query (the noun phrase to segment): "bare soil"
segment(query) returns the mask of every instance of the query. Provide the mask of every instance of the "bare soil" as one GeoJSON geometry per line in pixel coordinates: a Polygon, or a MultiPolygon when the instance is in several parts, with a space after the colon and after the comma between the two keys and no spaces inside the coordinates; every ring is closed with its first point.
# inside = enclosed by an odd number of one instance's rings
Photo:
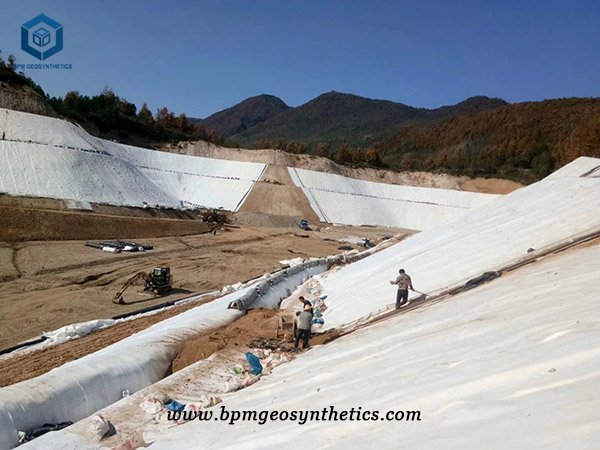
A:
{"type": "MultiPolygon", "coordinates": [[[[85,240],[0,242],[0,348],[6,348],[62,326],[94,319],[106,318],[206,291],[219,290],[224,286],[257,277],[281,266],[280,261],[300,257],[323,256],[340,253],[338,239],[350,236],[367,237],[378,243],[384,237],[403,232],[396,229],[370,227],[324,226],[313,232],[301,232],[296,228],[271,228],[237,225],[214,234],[208,233],[197,235],[131,239],[154,246],[153,250],[141,253],[108,253],[84,246],[85,240]],[[139,271],[148,272],[156,265],[169,265],[174,278],[174,293],[168,296],[149,297],[138,294],[141,284],[126,291],[125,300],[134,303],[127,305],[113,304],[112,298],[126,280],[139,271]]],[[[126,322],[94,333],[86,337],[38,351],[0,361],[0,385],[7,385],[37,376],[63,364],[98,350],[160,321],[198,305],[194,303],[181,305],[159,314],[126,322]]],[[[22,199],[24,209],[60,211],[64,206],[61,201],[48,199],[22,199]]],[[[140,214],[139,209],[106,207],[103,213],[122,216],[140,214]]],[[[16,199],[7,199],[10,207],[19,206],[16,199]]]]}
{"type": "Polygon", "coordinates": [[[178,371],[225,348],[237,347],[244,348],[248,347],[251,341],[260,337],[266,337],[277,338],[278,316],[282,313],[277,310],[257,309],[250,311],[244,316],[227,326],[217,329],[210,333],[186,341],[182,349],[173,362],[173,372],[178,371]]]}
{"type": "Polygon", "coordinates": [[[304,218],[308,220],[312,223],[318,223],[319,219],[302,190],[294,184],[286,167],[282,166],[269,165],[260,180],[254,186],[252,190],[239,210],[242,213],[255,213],[271,214],[277,216],[291,216],[298,220],[304,218]]]}
{"type": "MultiPolygon", "coordinates": [[[[288,310],[255,309],[250,311],[232,324],[217,329],[210,333],[185,341],[180,352],[173,362],[172,367],[174,373],[196,362],[207,358],[213,354],[223,350],[240,350],[257,347],[257,343],[268,342],[269,347],[276,346],[279,351],[293,351],[293,336],[289,333],[278,333],[277,329],[280,316],[285,316],[289,321],[293,321],[293,313],[288,310]]],[[[315,345],[327,343],[339,336],[339,332],[332,330],[325,333],[313,335],[310,341],[310,345],[315,345]]]]}
{"type": "Polygon", "coordinates": [[[228,232],[220,231],[216,236],[211,233],[199,235],[145,239],[140,241],[154,246],[154,250],[140,253],[107,253],[84,245],[85,241],[51,241],[25,242],[3,247],[0,256],[0,272],[9,279],[0,284],[0,348],[4,348],[68,324],[117,315],[170,300],[175,300],[196,293],[220,289],[224,286],[264,274],[280,266],[279,261],[296,257],[321,256],[338,253],[339,244],[312,233],[309,238],[298,237],[289,229],[262,229],[255,227],[242,227],[228,232]],[[131,288],[125,295],[125,301],[136,303],[121,305],[112,303],[113,297],[126,280],[138,272],[148,272],[157,265],[170,266],[174,281],[175,294],[164,297],[148,297],[135,293],[142,287],[131,288]]]}
{"type": "MultiPolygon", "coordinates": [[[[71,210],[65,201],[54,199],[0,196],[0,348],[6,348],[69,324],[111,317],[208,291],[219,290],[224,286],[253,278],[282,266],[280,261],[296,258],[318,257],[340,253],[338,239],[350,236],[366,237],[377,243],[384,237],[399,233],[403,230],[371,227],[334,227],[319,223],[306,198],[293,184],[285,166],[270,166],[246,201],[239,215],[258,225],[233,225],[220,230],[215,234],[205,232],[213,227],[198,220],[197,213],[164,209],[146,209],[93,204],[91,211],[71,210]],[[156,297],[141,294],[141,283],[125,292],[126,305],[113,304],[114,295],[130,277],[139,272],[148,272],[158,265],[170,266],[174,281],[171,295],[156,297]],[[128,239],[154,246],[153,250],[136,253],[109,253],[85,246],[86,242],[112,238],[128,239]],[[301,233],[297,226],[299,218],[308,218],[315,226],[315,231],[301,233]]],[[[5,385],[33,377],[120,340],[163,319],[193,306],[184,305],[154,316],[127,322],[74,341],[0,362],[0,384],[5,385]]]]}
{"type": "Polygon", "coordinates": [[[198,220],[197,213],[167,209],[121,207],[92,204],[93,211],[69,210],[63,200],[20,197],[0,195],[0,241],[11,242],[38,240],[47,240],[137,238],[164,236],[198,234],[210,230],[209,225],[198,220]]]}

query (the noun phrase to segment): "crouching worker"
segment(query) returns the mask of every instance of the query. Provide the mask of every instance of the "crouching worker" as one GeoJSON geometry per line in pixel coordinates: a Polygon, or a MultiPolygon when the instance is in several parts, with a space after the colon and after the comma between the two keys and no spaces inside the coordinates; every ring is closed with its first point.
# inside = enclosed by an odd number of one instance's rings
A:
{"type": "Polygon", "coordinates": [[[299,296],[298,301],[304,305],[304,308],[308,307],[310,309],[311,315],[313,312],[313,306],[311,302],[307,300],[306,300],[304,296],[299,296]]]}
{"type": "Polygon", "coordinates": [[[297,331],[295,341],[295,350],[297,353],[300,339],[302,339],[303,349],[307,349],[309,346],[309,341],[312,323],[313,316],[312,309],[309,305],[305,305],[304,309],[299,315],[297,319],[297,331]]]}

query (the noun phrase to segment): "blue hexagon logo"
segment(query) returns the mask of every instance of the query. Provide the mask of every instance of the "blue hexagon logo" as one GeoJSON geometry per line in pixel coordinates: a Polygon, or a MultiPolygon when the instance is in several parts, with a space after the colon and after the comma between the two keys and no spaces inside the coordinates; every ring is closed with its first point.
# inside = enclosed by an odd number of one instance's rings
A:
{"type": "Polygon", "coordinates": [[[61,24],[43,14],[42,13],[21,26],[21,49],[40,60],[44,60],[59,52],[63,49],[63,28],[61,24]]]}

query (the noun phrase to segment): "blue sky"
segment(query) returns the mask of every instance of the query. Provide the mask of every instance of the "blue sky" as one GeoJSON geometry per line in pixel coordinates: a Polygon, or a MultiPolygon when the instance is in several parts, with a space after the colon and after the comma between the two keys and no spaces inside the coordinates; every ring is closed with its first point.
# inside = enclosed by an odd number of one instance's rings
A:
{"type": "Polygon", "coordinates": [[[107,85],[123,97],[139,105],[146,100],[153,110],[162,106],[200,118],[260,93],[275,94],[294,107],[322,93],[333,90],[375,98],[383,98],[425,108],[455,103],[473,95],[498,96],[512,102],[561,97],[600,96],[600,2],[543,0],[463,1],[260,1],[125,0],[61,1],[3,0],[0,7],[0,47],[5,55],[13,52],[21,64],[40,62],[20,50],[20,25],[42,12],[64,25],[64,50],[48,59],[47,63],[72,63],[73,70],[35,70],[25,71],[51,95],[62,95],[72,89],[88,95],[98,93],[107,85]]]}

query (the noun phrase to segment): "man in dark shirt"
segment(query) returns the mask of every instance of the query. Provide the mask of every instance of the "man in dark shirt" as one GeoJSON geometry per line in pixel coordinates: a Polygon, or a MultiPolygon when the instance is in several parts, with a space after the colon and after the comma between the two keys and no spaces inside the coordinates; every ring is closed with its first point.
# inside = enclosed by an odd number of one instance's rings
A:
{"type": "Polygon", "coordinates": [[[402,307],[406,306],[411,303],[408,299],[408,291],[409,289],[414,291],[411,278],[408,274],[406,274],[404,269],[400,269],[398,277],[394,281],[390,281],[390,284],[394,284],[398,286],[395,309],[398,309],[402,307]]]}
{"type": "Polygon", "coordinates": [[[313,306],[311,302],[305,299],[305,297],[301,296],[299,296],[298,301],[302,303],[303,303],[304,307],[308,306],[310,309],[311,314],[313,311],[313,306]]]}

